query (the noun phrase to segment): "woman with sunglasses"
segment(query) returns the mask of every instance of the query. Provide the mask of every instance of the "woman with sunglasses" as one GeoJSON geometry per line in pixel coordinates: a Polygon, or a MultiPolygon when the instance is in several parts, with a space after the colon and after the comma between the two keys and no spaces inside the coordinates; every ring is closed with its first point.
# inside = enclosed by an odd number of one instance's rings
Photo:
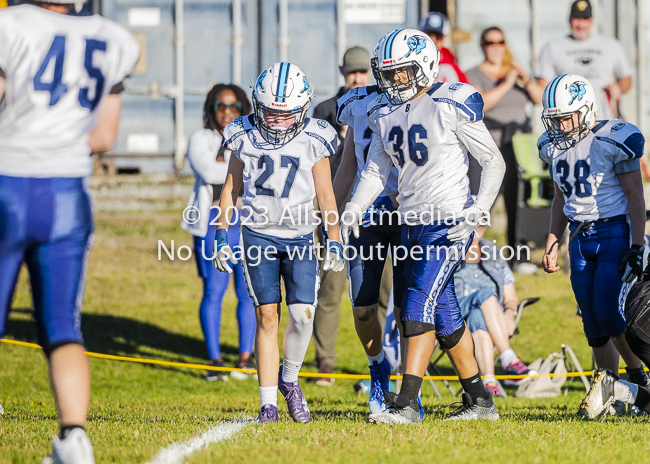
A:
{"type": "MultiPolygon", "coordinates": [[[[481,32],[480,43],[484,56],[484,62],[466,72],[470,82],[483,95],[485,115],[484,122],[502,153],[506,164],[506,173],[502,185],[508,221],[508,244],[515,247],[515,218],[517,194],[517,165],[512,144],[512,136],[518,133],[531,132],[530,120],[525,110],[525,105],[530,101],[540,104],[542,90],[529,76],[524,67],[513,59],[501,29],[497,27],[490,27],[481,32]]],[[[478,194],[481,167],[470,157],[469,174],[472,194],[478,194]]]]}
{"type": "MultiPolygon", "coordinates": [[[[206,343],[211,365],[217,367],[225,367],[220,348],[220,334],[222,310],[222,302],[230,281],[230,275],[216,271],[211,262],[219,199],[226,176],[231,152],[221,146],[223,129],[236,117],[250,113],[252,109],[245,92],[235,84],[217,84],[208,92],[203,111],[203,128],[192,135],[189,140],[187,156],[196,179],[194,188],[183,216],[182,227],[194,236],[194,253],[199,275],[203,281],[203,296],[199,311],[200,320],[206,343]]],[[[253,304],[247,292],[241,265],[237,264],[234,268],[235,289],[238,298],[237,315],[239,330],[239,359],[235,367],[255,369],[255,365],[251,357],[256,324],[253,304]]],[[[229,244],[234,249],[239,244],[238,223],[230,227],[229,244]]],[[[205,380],[228,380],[227,374],[220,371],[209,371],[205,380]]],[[[240,379],[247,378],[247,374],[235,371],[230,376],[240,379]]],[[[233,215],[234,220],[239,220],[239,215],[233,215]]]]}

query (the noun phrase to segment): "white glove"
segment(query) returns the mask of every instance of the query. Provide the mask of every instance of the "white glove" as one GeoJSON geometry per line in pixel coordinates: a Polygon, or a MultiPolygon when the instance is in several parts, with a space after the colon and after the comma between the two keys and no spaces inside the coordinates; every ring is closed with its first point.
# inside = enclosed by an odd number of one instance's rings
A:
{"type": "Polygon", "coordinates": [[[237,261],[233,252],[228,243],[228,232],[224,229],[217,229],[213,251],[213,263],[215,268],[221,272],[233,273],[232,272],[231,262],[234,265],[237,261]]]}
{"type": "Polygon", "coordinates": [[[359,236],[359,225],[361,222],[363,212],[358,204],[353,202],[348,202],[341,217],[340,228],[341,239],[344,245],[348,245],[350,230],[357,239],[359,236]]]}
{"type": "Polygon", "coordinates": [[[328,240],[328,245],[326,254],[324,262],[323,270],[326,271],[331,270],[335,272],[339,272],[343,270],[345,266],[345,262],[343,248],[339,242],[331,240],[328,240]]]}
{"type": "Polygon", "coordinates": [[[465,219],[448,230],[447,238],[451,241],[461,241],[470,236],[473,231],[480,225],[480,220],[482,216],[482,210],[478,207],[473,205],[462,211],[456,217],[456,219],[465,219]]]}

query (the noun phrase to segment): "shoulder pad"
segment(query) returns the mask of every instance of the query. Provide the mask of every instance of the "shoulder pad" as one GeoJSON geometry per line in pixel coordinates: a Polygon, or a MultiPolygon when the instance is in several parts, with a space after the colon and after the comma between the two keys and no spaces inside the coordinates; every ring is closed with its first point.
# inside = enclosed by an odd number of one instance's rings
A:
{"type": "Polygon", "coordinates": [[[367,113],[369,117],[371,115],[379,109],[389,104],[389,102],[385,95],[380,93],[374,98],[369,101],[367,107],[367,113]]]}
{"type": "Polygon", "coordinates": [[[446,103],[459,109],[466,114],[470,121],[482,120],[484,115],[483,108],[484,104],[482,95],[471,85],[463,83],[445,83],[436,83],[427,93],[431,96],[434,101],[442,103],[446,103]]]}
{"type": "Polygon", "coordinates": [[[369,96],[373,95],[377,90],[377,86],[368,86],[358,87],[350,90],[345,94],[337,100],[337,122],[341,123],[340,118],[342,113],[348,105],[352,104],[353,102],[363,100],[369,96]]]}
{"type": "Polygon", "coordinates": [[[314,138],[323,144],[331,156],[336,153],[337,143],[337,134],[334,128],[325,120],[313,118],[308,118],[305,123],[304,129],[303,130],[307,136],[314,138]]]}
{"type": "Polygon", "coordinates": [[[539,138],[537,142],[537,146],[540,158],[549,164],[552,156],[552,151],[554,150],[554,146],[550,138],[545,131],[539,138]]]}
{"type": "Polygon", "coordinates": [[[246,116],[240,116],[236,118],[227,125],[223,132],[223,144],[226,148],[234,141],[254,128],[254,113],[246,116]]]}
{"type": "Polygon", "coordinates": [[[638,128],[633,124],[617,119],[601,121],[592,129],[597,140],[614,145],[621,150],[632,159],[640,158],[643,156],[645,139],[638,128]]]}

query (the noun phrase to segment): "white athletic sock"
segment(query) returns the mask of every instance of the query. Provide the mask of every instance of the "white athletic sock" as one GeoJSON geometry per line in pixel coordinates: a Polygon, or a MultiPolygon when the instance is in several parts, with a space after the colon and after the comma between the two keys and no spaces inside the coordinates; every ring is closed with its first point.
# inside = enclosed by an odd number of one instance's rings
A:
{"type": "Polygon", "coordinates": [[[278,387],[276,384],[275,386],[263,387],[260,386],[259,389],[261,401],[261,407],[268,405],[272,405],[277,407],[278,401],[278,397],[277,393],[278,391],[278,387]]]}
{"type": "Polygon", "coordinates": [[[483,379],[484,386],[485,385],[487,385],[489,383],[496,383],[496,380],[494,375],[485,375],[483,379]]]}
{"type": "Polygon", "coordinates": [[[638,385],[622,380],[620,380],[615,382],[614,387],[614,395],[616,400],[622,401],[629,404],[634,404],[637,396],[638,390],[638,385]]]}
{"type": "Polygon", "coordinates": [[[371,356],[367,355],[367,357],[370,363],[372,364],[376,362],[377,364],[381,364],[385,358],[384,352],[383,349],[382,349],[379,354],[375,356],[371,356]]]}
{"type": "Polygon", "coordinates": [[[503,369],[504,368],[517,359],[517,357],[515,353],[512,349],[509,349],[500,354],[500,358],[503,369]]]}
{"type": "Polygon", "coordinates": [[[298,379],[299,372],[302,366],[302,362],[297,362],[289,360],[285,357],[283,360],[283,367],[282,378],[284,382],[296,382],[298,379]]]}

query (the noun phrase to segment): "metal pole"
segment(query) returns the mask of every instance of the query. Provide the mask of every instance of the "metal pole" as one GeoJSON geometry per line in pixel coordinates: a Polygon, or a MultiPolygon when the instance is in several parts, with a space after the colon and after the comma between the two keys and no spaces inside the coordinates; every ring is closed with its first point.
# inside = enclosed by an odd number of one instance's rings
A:
{"type": "MultiPolygon", "coordinates": [[[[345,16],[345,0],[337,0],[337,64],[342,63],[343,57],[347,47],[346,27],[345,16]]],[[[339,71],[337,67],[337,73],[338,86],[341,86],[345,84],[344,78],[339,71]]]]}
{"type": "Polygon", "coordinates": [[[538,56],[540,43],[539,42],[540,31],[539,20],[539,0],[530,0],[531,14],[531,69],[533,69],[535,65],[538,56]]]}
{"type": "MultiPolygon", "coordinates": [[[[540,49],[540,23],[539,6],[540,0],[530,0],[530,30],[531,52],[531,59],[530,64],[531,70],[534,70],[540,49]]],[[[533,105],[532,129],[533,133],[538,134],[543,132],[542,122],[539,116],[541,115],[541,105],[533,105]]]]}
{"type": "Polygon", "coordinates": [[[184,0],[175,0],[175,66],[176,70],[175,95],[175,146],[174,165],[177,170],[182,169],[186,147],[186,138],[184,132],[184,48],[185,44],[184,27],[184,0]]]}
{"type": "Polygon", "coordinates": [[[427,0],[420,0],[420,5],[419,11],[420,9],[419,19],[420,19],[426,16],[429,12],[429,1],[427,0]]]}
{"type": "Polygon", "coordinates": [[[288,61],[288,47],[289,43],[288,28],[288,0],[279,0],[279,36],[278,40],[279,50],[279,57],[280,61],[288,61]]]}
{"type": "Polygon", "coordinates": [[[644,23],[645,13],[644,4],[646,0],[636,0],[637,12],[637,22],[636,26],[637,40],[637,58],[636,56],[637,74],[636,88],[637,94],[637,125],[643,134],[645,129],[646,107],[646,91],[645,93],[646,67],[645,38],[644,23]]]}
{"type": "Polygon", "coordinates": [[[242,84],[242,46],[244,42],[244,39],[242,35],[242,0],[233,0],[232,5],[233,37],[232,35],[232,71],[231,82],[239,86],[243,85],[242,84]]]}

